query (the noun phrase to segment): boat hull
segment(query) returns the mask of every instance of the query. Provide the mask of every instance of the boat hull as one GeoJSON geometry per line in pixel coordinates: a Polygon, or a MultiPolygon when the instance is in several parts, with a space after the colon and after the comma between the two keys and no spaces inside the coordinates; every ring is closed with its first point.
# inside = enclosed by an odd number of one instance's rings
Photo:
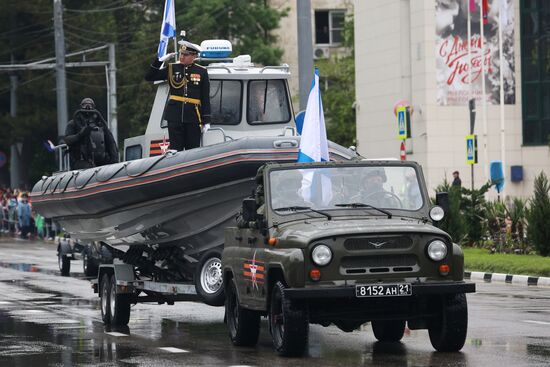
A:
{"type": "MultiPolygon", "coordinates": [[[[198,253],[223,244],[223,231],[225,227],[233,225],[243,199],[251,194],[258,168],[267,162],[295,162],[300,138],[276,137],[253,137],[181,152],[78,171],[65,172],[43,179],[36,184],[32,192],[33,207],[39,213],[60,223],[64,230],[83,242],[99,241],[113,246],[154,245],[183,247],[187,254],[198,253]]],[[[354,152],[331,143],[331,160],[353,159],[354,152]]]]}

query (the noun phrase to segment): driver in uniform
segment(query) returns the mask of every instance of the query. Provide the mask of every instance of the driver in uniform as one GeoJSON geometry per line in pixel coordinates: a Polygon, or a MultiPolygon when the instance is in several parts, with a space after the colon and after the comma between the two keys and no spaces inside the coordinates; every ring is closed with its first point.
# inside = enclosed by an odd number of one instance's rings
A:
{"type": "Polygon", "coordinates": [[[363,179],[363,189],[361,195],[361,203],[367,204],[382,208],[394,208],[399,206],[394,194],[384,189],[384,183],[388,180],[383,167],[374,167],[372,168],[368,168],[365,176],[363,179]]]}

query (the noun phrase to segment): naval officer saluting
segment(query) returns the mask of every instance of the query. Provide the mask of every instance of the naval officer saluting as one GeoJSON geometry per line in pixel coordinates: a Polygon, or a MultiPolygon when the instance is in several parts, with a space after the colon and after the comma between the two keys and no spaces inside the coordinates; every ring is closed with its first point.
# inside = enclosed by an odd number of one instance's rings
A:
{"type": "Polygon", "coordinates": [[[161,68],[162,63],[175,55],[175,53],[168,54],[159,59],[154,60],[145,76],[146,81],[167,80],[169,84],[169,99],[165,111],[165,118],[168,123],[168,127],[170,143],[170,148],[178,151],[195,148],[200,146],[201,133],[209,128],[210,120],[210,101],[209,94],[210,88],[208,74],[206,68],[193,62],[201,51],[199,46],[184,40],[180,40],[179,62],[169,63],[167,67],[161,68]]]}

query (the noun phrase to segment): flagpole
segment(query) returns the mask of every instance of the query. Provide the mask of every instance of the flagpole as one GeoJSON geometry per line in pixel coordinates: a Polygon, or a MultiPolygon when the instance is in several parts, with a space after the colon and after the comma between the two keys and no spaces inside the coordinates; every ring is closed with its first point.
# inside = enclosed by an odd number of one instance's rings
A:
{"type": "MultiPolygon", "coordinates": [[[[503,41],[502,37],[503,15],[503,9],[502,2],[508,0],[499,0],[499,24],[498,28],[499,44],[499,65],[500,73],[499,71],[500,93],[500,113],[501,145],[501,156],[502,166],[505,172],[505,128],[504,105],[504,94],[503,73],[504,69],[503,60],[503,41]]],[[[505,197],[504,188],[503,186],[502,193],[504,199],[505,197]]]]}
{"type": "MultiPolygon", "coordinates": [[[[475,98],[473,94],[472,68],[471,51],[471,5],[472,4],[468,3],[467,22],[467,31],[468,53],[468,70],[469,92],[469,99],[475,98]]],[[[470,165],[471,175],[471,187],[473,191],[474,185],[474,165],[472,164],[470,165]]],[[[471,121],[470,123],[470,134],[475,134],[471,126],[471,121]]],[[[468,104],[469,106],[469,100],[468,104]]]]}
{"type": "Polygon", "coordinates": [[[483,17],[484,13],[483,4],[483,0],[480,0],[480,24],[481,58],[481,64],[482,68],[481,72],[482,90],[482,109],[483,131],[483,155],[484,161],[483,163],[485,176],[485,180],[488,181],[489,180],[488,167],[488,134],[487,111],[486,94],[485,71],[485,53],[484,30],[484,21],[483,17]]]}

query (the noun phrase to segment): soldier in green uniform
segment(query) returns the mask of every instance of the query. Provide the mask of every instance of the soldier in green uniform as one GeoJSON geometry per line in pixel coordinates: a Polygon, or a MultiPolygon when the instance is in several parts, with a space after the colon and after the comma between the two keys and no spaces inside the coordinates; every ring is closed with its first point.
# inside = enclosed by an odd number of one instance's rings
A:
{"type": "Polygon", "coordinates": [[[163,62],[176,54],[169,54],[159,59],[154,60],[145,76],[147,81],[167,80],[170,88],[169,97],[164,116],[168,123],[168,127],[170,143],[170,148],[178,151],[195,148],[200,146],[201,133],[209,128],[210,120],[210,105],[209,92],[210,88],[208,74],[206,68],[193,62],[200,52],[200,46],[181,39],[180,44],[179,62],[169,63],[167,67],[161,68],[163,62]]]}

